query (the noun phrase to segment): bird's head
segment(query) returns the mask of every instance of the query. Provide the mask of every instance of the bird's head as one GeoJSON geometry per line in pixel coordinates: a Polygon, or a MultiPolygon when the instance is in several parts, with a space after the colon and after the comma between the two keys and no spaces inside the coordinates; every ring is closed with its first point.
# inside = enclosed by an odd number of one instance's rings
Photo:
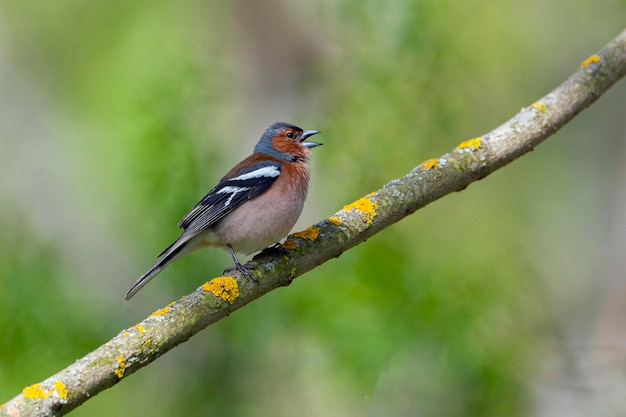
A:
{"type": "Polygon", "coordinates": [[[308,130],[304,131],[300,128],[294,125],[284,122],[276,122],[269,127],[264,133],[255,147],[254,152],[259,153],[266,154],[278,159],[290,162],[296,162],[307,161],[310,155],[310,149],[322,145],[322,143],[310,141],[306,141],[306,139],[322,132],[314,130],[308,130]]]}

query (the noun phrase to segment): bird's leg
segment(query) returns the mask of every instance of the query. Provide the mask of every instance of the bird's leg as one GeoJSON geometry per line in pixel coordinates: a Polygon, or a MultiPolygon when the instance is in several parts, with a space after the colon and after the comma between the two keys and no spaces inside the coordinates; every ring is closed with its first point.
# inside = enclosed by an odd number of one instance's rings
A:
{"type": "Polygon", "coordinates": [[[246,277],[258,284],[258,281],[254,276],[249,269],[242,265],[239,261],[234,250],[230,244],[226,245],[229,250],[235,264],[235,268],[228,268],[223,272],[225,273],[233,269],[237,269],[240,272],[246,277]]]}

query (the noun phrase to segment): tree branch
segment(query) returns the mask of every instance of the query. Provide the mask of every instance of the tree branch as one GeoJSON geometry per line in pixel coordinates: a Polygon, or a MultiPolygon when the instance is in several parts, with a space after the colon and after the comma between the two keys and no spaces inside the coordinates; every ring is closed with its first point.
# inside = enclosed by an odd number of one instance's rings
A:
{"type": "Polygon", "coordinates": [[[236,274],[231,277],[219,277],[205,284],[193,293],[152,314],[140,323],[122,331],[108,342],[50,378],[26,388],[19,395],[0,407],[0,416],[59,416],[67,413],[95,395],[140,369],[208,326],[274,289],[287,285],[295,278],[340,254],[433,201],[455,191],[459,191],[528,152],[559,129],[598,98],[626,74],[626,30],[596,54],[584,61],[576,72],[554,90],[530,106],[524,108],[510,120],[483,136],[464,142],[448,154],[423,162],[404,177],[390,182],[382,188],[346,206],[331,217],[287,238],[281,249],[267,249],[252,260],[257,266],[258,285],[236,274]]]}

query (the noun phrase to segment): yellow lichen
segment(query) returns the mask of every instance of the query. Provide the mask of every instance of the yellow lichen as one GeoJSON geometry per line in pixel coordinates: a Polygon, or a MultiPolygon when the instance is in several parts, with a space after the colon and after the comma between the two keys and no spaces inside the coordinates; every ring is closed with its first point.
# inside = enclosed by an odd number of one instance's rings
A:
{"type": "Polygon", "coordinates": [[[601,57],[597,55],[591,55],[590,57],[585,60],[581,63],[580,68],[584,68],[593,63],[599,62],[601,61],[601,57]]]}
{"type": "Polygon", "coordinates": [[[343,207],[343,211],[348,212],[352,210],[357,210],[365,215],[365,220],[368,225],[372,225],[372,220],[376,215],[376,209],[380,206],[368,198],[365,197],[343,207]]]}
{"type": "Polygon", "coordinates": [[[532,104],[532,107],[540,111],[540,112],[544,112],[546,111],[546,107],[545,103],[539,101],[532,104]]]}
{"type": "Polygon", "coordinates": [[[298,244],[296,240],[291,239],[287,239],[286,241],[281,244],[281,246],[283,249],[292,250],[297,248],[298,246],[298,244]]]}
{"type": "Polygon", "coordinates": [[[68,392],[66,386],[62,381],[58,380],[59,381],[55,381],[54,385],[57,392],[61,400],[67,400],[68,394],[68,392]]]}
{"type": "Polygon", "coordinates": [[[61,381],[54,381],[54,389],[49,390],[45,388],[39,383],[37,383],[28,387],[24,388],[22,392],[25,399],[45,399],[49,397],[56,392],[61,400],[67,400],[68,393],[65,384],[61,381]]]}
{"type": "Polygon", "coordinates": [[[316,240],[320,233],[320,227],[312,226],[302,231],[294,233],[288,236],[287,240],[281,244],[281,248],[289,250],[295,249],[299,246],[295,239],[300,238],[311,240],[316,240]]]}
{"type": "Polygon", "coordinates": [[[312,226],[300,232],[293,233],[290,237],[295,238],[301,238],[309,240],[316,240],[320,233],[320,228],[315,226],[312,226]]]}
{"type": "Polygon", "coordinates": [[[141,333],[144,333],[145,332],[145,328],[141,324],[137,324],[132,327],[136,329],[141,333]]]}
{"type": "Polygon", "coordinates": [[[125,337],[131,336],[130,335],[130,333],[129,332],[125,332],[121,335],[125,337]]]}
{"type": "Polygon", "coordinates": [[[172,309],[168,306],[165,307],[152,313],[150,316],[162,316],[170,312],[171,310],[172,309]]]}
{"type": "Polygon", "coordinates": [[[239,291],[237,281],[231,277],[227,276],[224,276],[215,278],[201,286],[204,291],[210,292],[214,295],[221,298],[231,304],[237,299],[239,295],[239,291]]]}
{"type": "Polygon", "coordinates": [[[429,170],[431,170],[438,167],[439,165],[439,160],[435,158],[432,158],[422,162],[422,171],[429,170]]]}
{"type": "Polygon", "coordinates": [[[343,223],[337,216],[333,216],[328,219],[329,221],[330,222],[338,226],[344,225],[343,224],[343,223]]]}
{"type": "Polygon", "coordinates": [[[39,399],[37,398],[43,399],[48,398],[51,392],[45,389],[38,383],[37,383],[23,389],[24,398],[29,399],[39,399]]]}
{"type": "Polygon", "coordinates": [[[121,356],[117,356],[116,359],[118,365],[114,372],[115,372],[116,376],[120,379],[123,377],[125,370],[126,366],[125,365],[124,358],[121,356]]]}
{"type": "Polygon", "coordinates": [[[477,149],[481,146],[482,142],[482,138],[478,137],[465,141],[458,145],[456,149],[463,149],[472,148],[477,149]]]}

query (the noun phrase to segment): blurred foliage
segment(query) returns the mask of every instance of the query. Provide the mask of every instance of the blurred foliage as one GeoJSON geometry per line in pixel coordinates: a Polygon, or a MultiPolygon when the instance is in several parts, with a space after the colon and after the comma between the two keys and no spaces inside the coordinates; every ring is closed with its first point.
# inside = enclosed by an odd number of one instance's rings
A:
{"type": "MultiPolygon", "coordinates": [[[[83,2],[72,0],[29,2],[6,0],[0,3],[0,168],[1,177],[0,292],[0,400],[8,400],[24,387],[51,375],[150,313],[230,266],[228,254],[205,250],[172,265],[128,304],[121,301],[126,290],[169,242],[178,236],[175,223],[237,161],[246,155],[267,124],[280,119],[323,132],[325,146],[314,151],[312,188],[301,226],[328,216],[347,203],[404,174],[425,159],[445,153],[461,141],[490,130],[545,93],[624,28],[626,5],[616,0],[539,2],[422,0],[289,2],[273,0],[251,13],[246,2],[83,2]],[[300,52],[287,60],[278,48],[300,52]]],[[[420,415],[475,416],[528,415],[533,408],[532,387],[552,342],[582,326],[594,309],[593,292],[602,289],[603,245],[611,225],[607,220],[623,136],[624,85],[617,88],[532,154],[458,194],[444,198],[292,284],[253,303],[73,412],[77,416],[138,415],[322,416],[403,416],[420,415]]]]}

